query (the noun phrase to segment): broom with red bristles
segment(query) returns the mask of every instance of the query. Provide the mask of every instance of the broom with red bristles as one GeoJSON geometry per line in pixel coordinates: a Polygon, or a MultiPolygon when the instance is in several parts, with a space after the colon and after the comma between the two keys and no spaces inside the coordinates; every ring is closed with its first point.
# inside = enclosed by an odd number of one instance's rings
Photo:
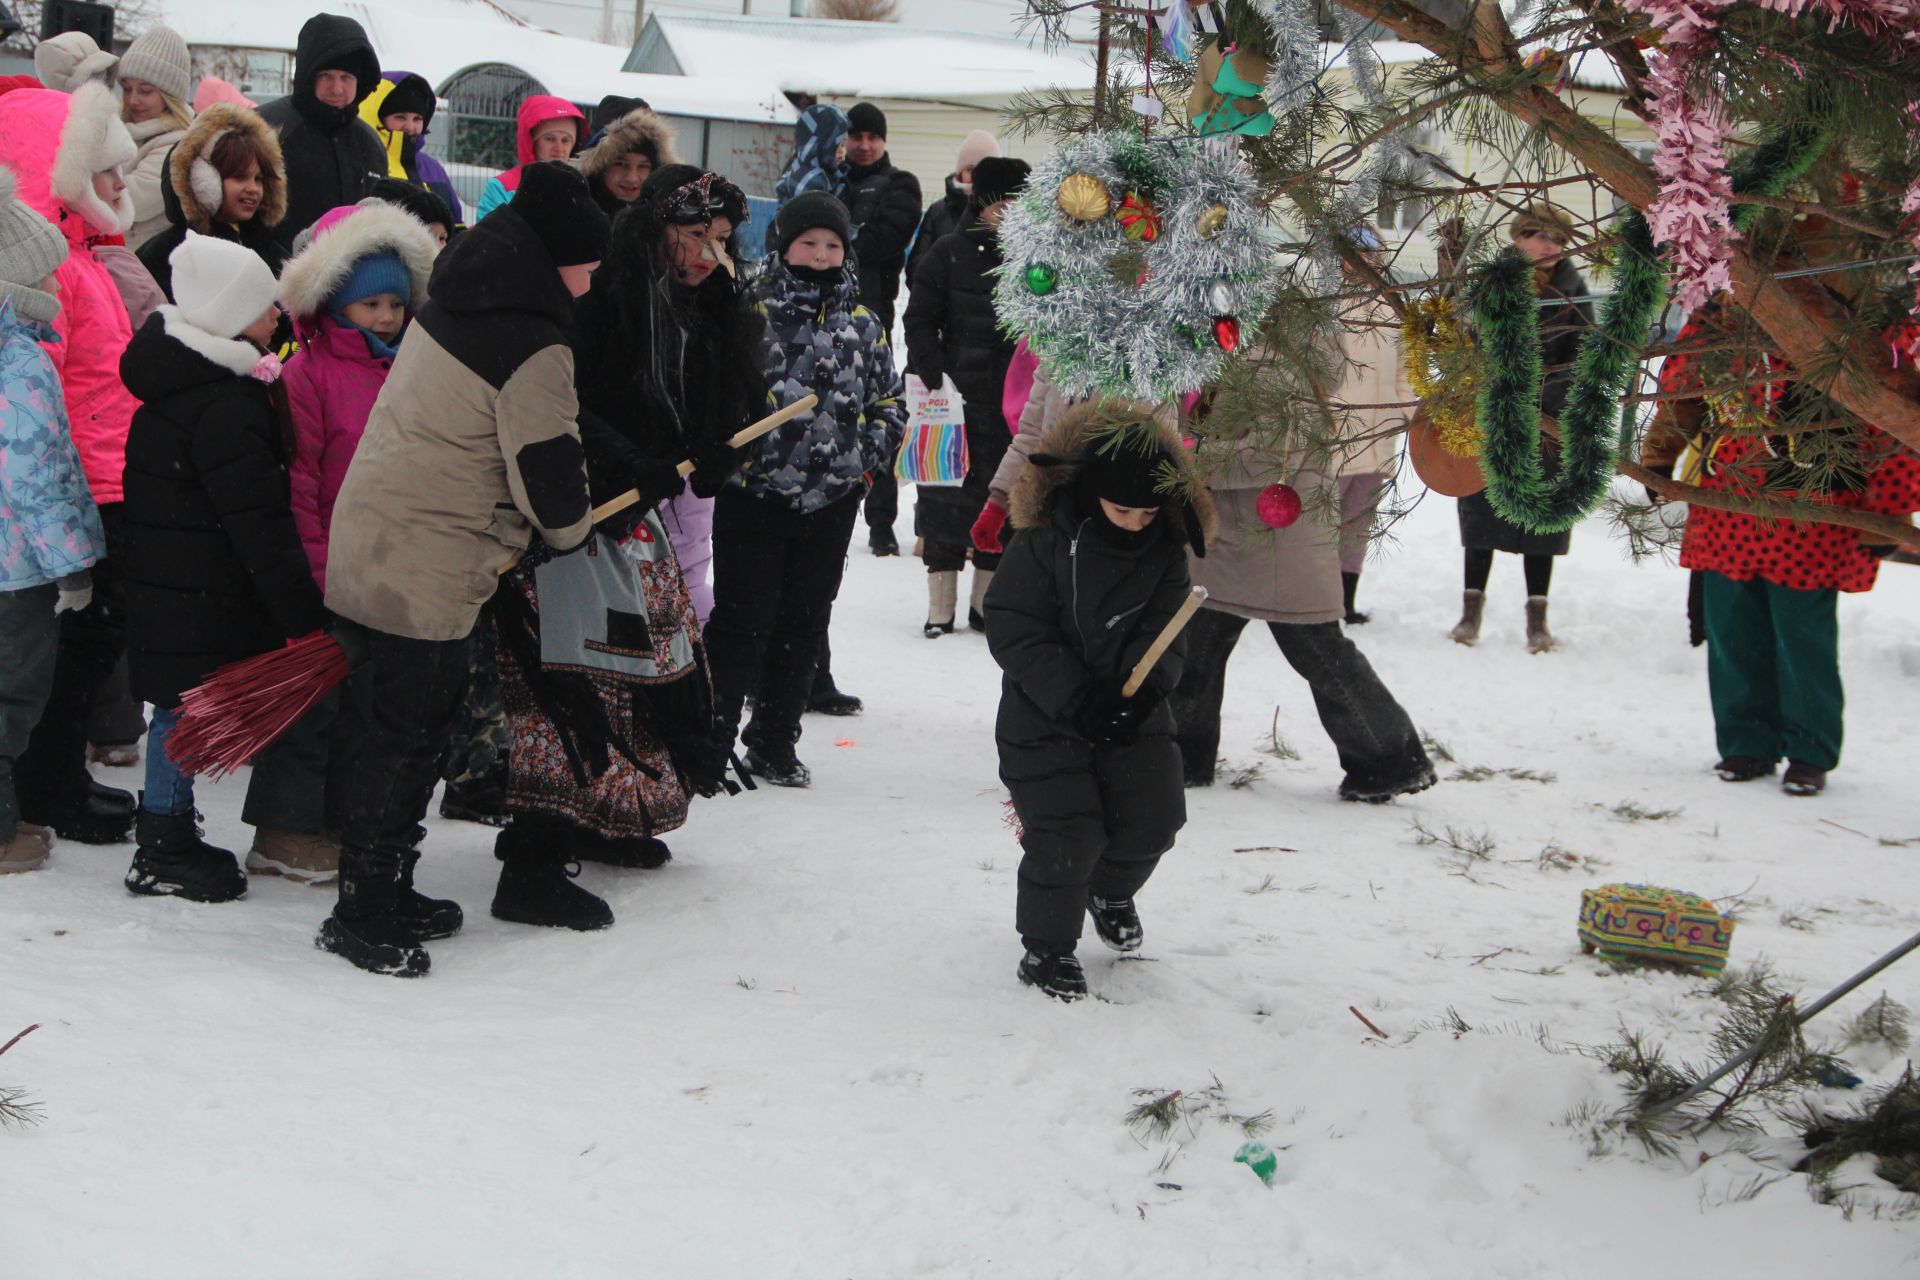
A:
{"type": "MultiPolygon", "coordinates": [[[[279,738],[330,691],[347,679],[353,664],[340,639],[323,630],[293,640],[284,647],[222,666],[181,697],[179,721],[164,746],[169,759],[185,774],[218,777],[240,768],[279,738]]],[[[727,445],[741,448],[815,407],[818,399],[810,394],[735,434],[727,445]]],[[[640,494],[632,489],[593,509],[591,520],[596,524],[635,504],[640,494]]],[[[685,459],[677,467],[682,478],[691,474],[695,463],[685,459]]]]}

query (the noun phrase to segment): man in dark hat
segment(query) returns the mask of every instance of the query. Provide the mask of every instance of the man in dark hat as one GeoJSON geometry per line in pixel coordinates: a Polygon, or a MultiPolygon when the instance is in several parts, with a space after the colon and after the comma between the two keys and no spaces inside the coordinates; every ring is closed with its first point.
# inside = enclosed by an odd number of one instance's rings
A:
{"type": "Polygon", "coordinates": [[[372,128],[356,114],[358,107],[376,88],[381,77],[373,48],[361,24],[349,17],[322,13],[307,20],[297,39],[293,90],[285,97],[261,107],[258,115],[279,134],[285,165],[288,199],[287,215],[271,230],[284,251],[290,250],[294,237],[331,208],[358,202],[374,179],[388,171],[387,156],[372,128]]]}

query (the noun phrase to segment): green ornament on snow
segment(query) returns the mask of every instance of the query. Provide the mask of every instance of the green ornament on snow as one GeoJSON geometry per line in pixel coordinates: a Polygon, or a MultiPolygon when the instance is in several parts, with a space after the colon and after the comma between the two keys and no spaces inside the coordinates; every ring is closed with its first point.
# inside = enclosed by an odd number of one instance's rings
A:
{"type": "Polygon", "coordinates": [[[1035,264],[1028,267],[1024,274],[1025,282],[1030,292],[1036,296],[1044,297],[1053,293],[1058,286],[1058,275],[1053,267],[1043,264],[1035,264]]]}

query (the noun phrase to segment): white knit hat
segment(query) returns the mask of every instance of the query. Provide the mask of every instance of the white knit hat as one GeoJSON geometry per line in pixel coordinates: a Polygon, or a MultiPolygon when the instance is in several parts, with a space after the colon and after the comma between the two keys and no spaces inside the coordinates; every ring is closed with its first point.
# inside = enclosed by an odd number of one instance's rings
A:
{"type": "Polygon", "coordinates": [[[182,243],[170,255],[175,302],[180,315],[195,327],[221,338],[234,338],[262,317],[275,302],[278,286],[273,272],[255,252],[237,243],[188,231],[182,243]]]}
{"type": "Polygon", "coordinates": [[[79,31],[68,31],[38,43],[33,50],[34,75],[48,88],[69,94],[93,78],[112,70],[117,60],[113,54],[101,50],[91,36],[79,31]]]}
{"type": "Polygon", "coordinates": [[[156,24],[130,44],[120,59],[117,78],[141,80],[151,84],[180,103],[187,102],[191,81],[191,60],[188,47],[182,36],[166,26],[156,24]]]}

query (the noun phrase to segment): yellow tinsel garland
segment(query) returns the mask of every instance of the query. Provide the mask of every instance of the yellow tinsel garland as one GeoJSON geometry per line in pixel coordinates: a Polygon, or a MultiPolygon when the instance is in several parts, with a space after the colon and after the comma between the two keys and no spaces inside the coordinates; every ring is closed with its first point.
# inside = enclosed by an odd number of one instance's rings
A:
{"type": "Polygon", "coordinates": [[[1453,300],[1435,295],[1409,303],[1402,324],[1403,345],[1408,379],[1430,418],[1442,447],[1455,456],[1473,457],[1479,454],[1482,438],[1477,421],[1478,352],[1462,331],[1453,300]]]}

